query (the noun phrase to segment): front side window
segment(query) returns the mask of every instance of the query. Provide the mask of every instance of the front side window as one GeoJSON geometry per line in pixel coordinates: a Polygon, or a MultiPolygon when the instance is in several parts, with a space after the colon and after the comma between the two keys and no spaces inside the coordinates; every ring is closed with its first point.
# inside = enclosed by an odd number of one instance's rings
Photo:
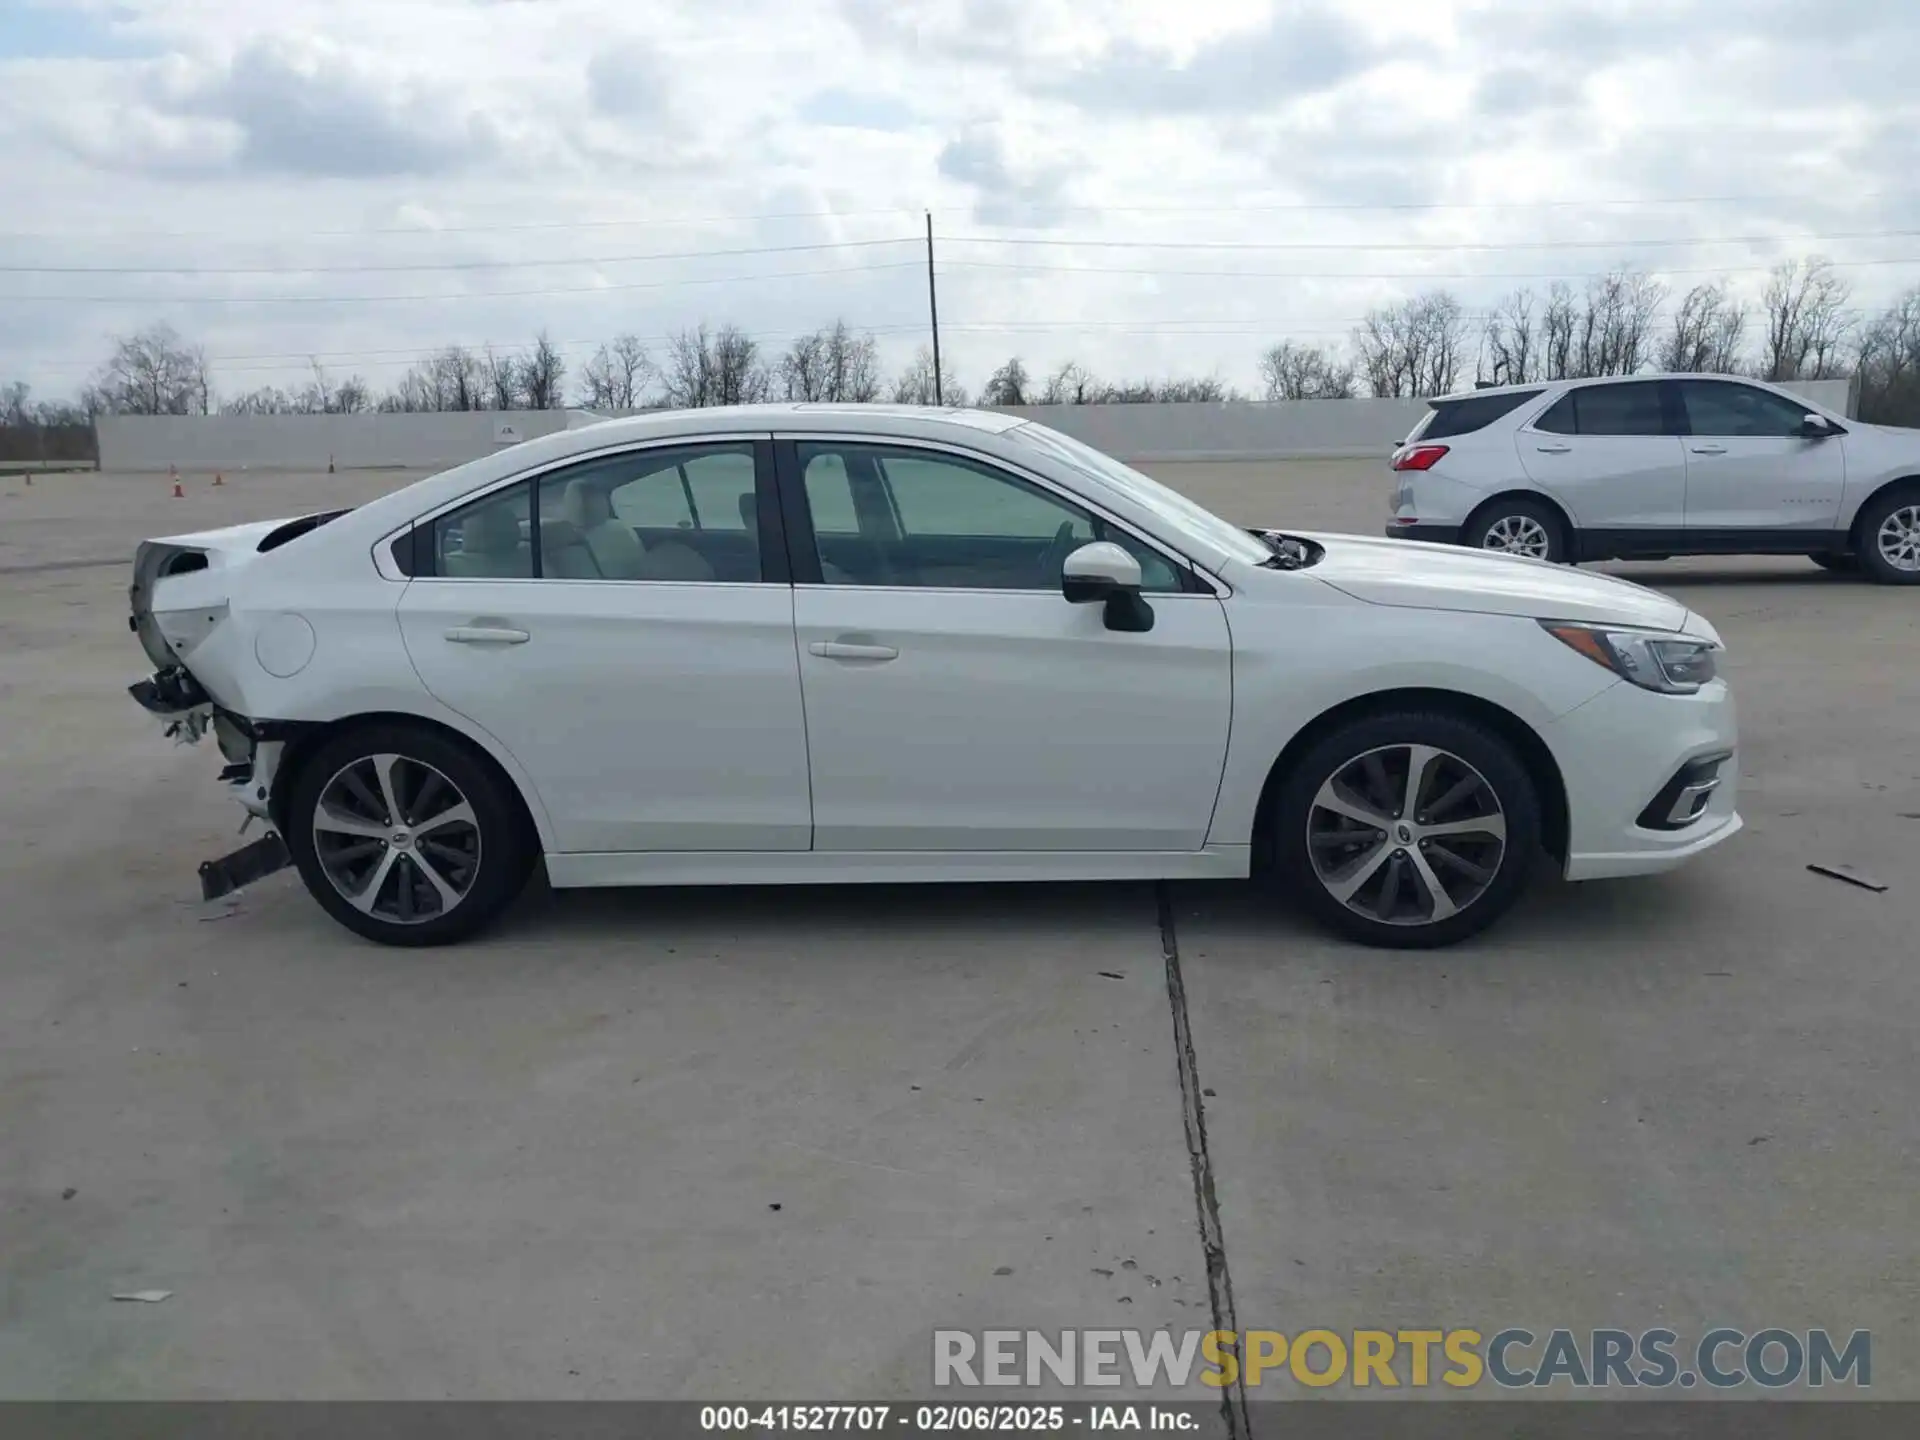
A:
{"type": "Polygon", "coordinates": [[[796,447],[824,577],[830,582],[932,588],[1058,590],[1065,556],[1082,545],[1105,539],[1122,545],[1141,562],[1144,590],[1173,593],[1183,588],[1179,573],[1165,557],[1098,517],[1040,487],[984,463],[952,455],[902,448],[802,441],[796,447]]]}
{"type": "Polygon", "coordinates": [[[1698,436],[1741,438],[1767,437],[1782,438],[1797,436],[1809,408],[1755,387],[1720,381],[1677,381],[1691,434],[1698,436]]]}

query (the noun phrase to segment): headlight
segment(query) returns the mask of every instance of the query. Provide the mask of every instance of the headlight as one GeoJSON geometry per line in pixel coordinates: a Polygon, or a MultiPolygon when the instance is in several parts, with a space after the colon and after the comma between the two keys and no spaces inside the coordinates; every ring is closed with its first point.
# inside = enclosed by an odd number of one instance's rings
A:
{"type": "Polygon", "coordinates": [[[1718,645],[1696,637],[1565,622],[1540,621],[1546,631],[1578,653],[1643,688],[1670,694],[1692,694],[1715,677],[1718,645]]]}

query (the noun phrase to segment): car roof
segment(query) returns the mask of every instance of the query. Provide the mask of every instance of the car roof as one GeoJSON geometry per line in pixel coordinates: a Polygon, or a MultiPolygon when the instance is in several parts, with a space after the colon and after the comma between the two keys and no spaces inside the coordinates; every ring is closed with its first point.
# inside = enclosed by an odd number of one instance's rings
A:
{"type": "Polygon", "coordinates": [[[1673,380],[1717,380],[1773,388],[1768,382],[1748,376],[1711,372],[1634,372],[1636,373],[1550,379],[1460,390],[1429,398],[1427,403],[1434,405],[1463,402],[1477,398],[1507,394],[1540,392],[1550,388],[1575,389],[1598,385],[1673,380]]]}
{"type": "Polygon", "coordinates": [[[759,429],[830,432],[856,425],[861,431],[882,435],[933,437],[950,427],[997,434],[1026,423],[1021,417],[970,408],[854,403],[796,402],[642,412],[622,417],[596,418],[568,430],[570,434],[591,433],[590,446],[658,435],[689,435],[759,429]]]}

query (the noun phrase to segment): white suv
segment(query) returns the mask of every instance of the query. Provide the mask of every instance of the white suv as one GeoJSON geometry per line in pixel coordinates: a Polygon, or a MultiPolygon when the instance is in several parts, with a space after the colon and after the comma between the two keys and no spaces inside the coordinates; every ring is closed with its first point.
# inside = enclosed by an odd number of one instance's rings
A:
{"type": "Polygon", "coordinates": [[[1398,481],[1387,536],[1454,543],[1566,562],[1621,558],[1662,559],[1679,554],[1803,554],[1831,570],[1859,570],[1879,583],[1920,584],[1920,432],[1846,420],[1778,388],[1744,378],[1694,374],[1578,380],[1483,389],[1439,398],[1392,458],[1398,481]]]}

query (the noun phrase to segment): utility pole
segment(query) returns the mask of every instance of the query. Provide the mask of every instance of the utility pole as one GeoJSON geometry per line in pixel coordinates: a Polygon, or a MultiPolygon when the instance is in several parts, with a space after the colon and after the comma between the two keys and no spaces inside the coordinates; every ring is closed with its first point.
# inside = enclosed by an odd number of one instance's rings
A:
{"type": "Polygon", "coordinates": [[[932,341],[933,376],[935,383],[934,405],[939,406],[944,404],[936,287],[932,220],[930,209],[926,214],[926,240],[929,305],[932,341]]]}

